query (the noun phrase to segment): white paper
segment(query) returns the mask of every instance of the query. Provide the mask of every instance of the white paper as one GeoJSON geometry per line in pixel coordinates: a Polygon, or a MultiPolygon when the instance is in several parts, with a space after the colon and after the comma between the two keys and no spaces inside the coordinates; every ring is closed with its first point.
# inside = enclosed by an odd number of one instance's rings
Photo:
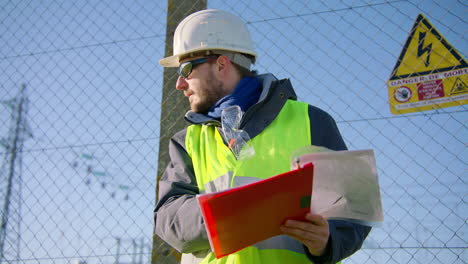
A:
{"type": "Polygon", "coordinates": [[[313,189],[311,203],[311,212],[319,214],[329,219],[344,219],[366,225],[373,226],[380,225],[383,221],[383,213],[375,159],[373,150],[343,151],[332,151],[324,148],[310,147],[301,149],[294,153],[291,166],[294,168],[299,164],[301,166],[310,162],[314,164],[314,172],[313,189]]]}

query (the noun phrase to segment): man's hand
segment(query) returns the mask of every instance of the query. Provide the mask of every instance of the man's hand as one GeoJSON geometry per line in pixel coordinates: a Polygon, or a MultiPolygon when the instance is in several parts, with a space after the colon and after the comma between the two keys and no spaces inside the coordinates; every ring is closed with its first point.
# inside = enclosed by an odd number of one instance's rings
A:
{"type": "Polygon", "coordinates": [[[329,238],[329,226],[327,220],[320,215],[316,214],[311,214],[310,213],[306,214],[306,221],[287,220],[281,228],[281,230],[284,234],[292,237],[304,244],[308,249],[311,254],[315,256],[320,256],[324,254],[326,249],[329,238]]]}

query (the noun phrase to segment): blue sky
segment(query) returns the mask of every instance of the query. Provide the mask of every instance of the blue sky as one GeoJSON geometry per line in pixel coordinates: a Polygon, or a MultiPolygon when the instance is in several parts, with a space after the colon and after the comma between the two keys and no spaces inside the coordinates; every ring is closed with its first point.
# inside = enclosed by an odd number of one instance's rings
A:
{"type": "MultiPolygon", "coordinates": [[[[158,148],[162,84],[162,69],[157,62],[164,54],[166,1],[142,1],[137,3],[121,1],[9,1],[1,4],[0,49],[0,100],[6,100],[15,97],[21,83],[26,83],[29,102],[28,122],[34,136],[26,140],[23,153],[22,196],[22,240],[21,257],[25,259],[40,258],[42,262],[66,263],[74,256],[104,255],[103,260],[111,262],[115,249],[115,236],[126,239],[122,246],[132,253],[131,239],[145,239],[145,244],[150,244],[158,148]],[[105,181],[87,174],[85,164],[105,173],[105,181]],[[93,159],[87,160],[80,157],[83,153],[95,155],[93,159]],[[129,186],[128,192],[118,189],[119,184],[129,186]],[[73,168],[74,161],[82,162],[82,167],[73,168]],[[105,189],[100,186],[103,181],[108,184],[105,189]],[[87,186],[86,179],[93,179],[87,186]]],[[[386,217],[383,228],[374,230],[365,247],[385,247],[380,252],[397,252],[396,247],[410,248],[424,247],[433,248],[433,254],[451,260],[452,254],[461,250],[442,248],[466,246],[466,176],[467,152],[466,105],[394,117],[389,110],[386,83],[417,15],[422,12],[451,44],[466,58],[468,51],[466,36],[468,6],[460,1],[316,1],[244,1],[228,3],[224,1],[208,1],[208,7],[224,9],[242,17],[249,24],[259,57],[255,68],[260,72],[272,72],[279,78],[290,78],[300,100],[319,106],[334,117],[350,149],[375,149],[386,217]]],[[[4,105],[0,105],[0,138],[8,134],[10,110],[4,105]]],[[[384,260],[392,253],[373,253],[376,259],[384,260]]],[[[405,253],[395,253],[394,261],[405,259],[405,253]]],[[[356,257],[365,258],[374,251],[369,250],[356,257]]],[[[95,263],[99,258],[93,257],[87,263],[95,263]]],[[[1,148],[2,161],[6,154],[1,148]]]]}

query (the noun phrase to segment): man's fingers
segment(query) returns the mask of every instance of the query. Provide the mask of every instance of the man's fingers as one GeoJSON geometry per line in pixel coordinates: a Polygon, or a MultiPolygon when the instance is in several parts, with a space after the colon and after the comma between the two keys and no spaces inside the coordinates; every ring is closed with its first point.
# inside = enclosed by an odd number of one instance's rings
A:
{"type": "Polygon", "coordinates": [[[323,234],[305,231],[305,230],[294,228],[293,227],[281,226],[281,231],[285,234],[297,240],[306,246],[312,255],[319,256],[323,254],[326,248],[328,240],[328,234],[323,234]]]}
{"type": "Polygon", "coordinates": [[[307,221],[299,221],[290,219],[285,222],[285,226],[287,227],[291,227],[295,228],[309,231],[312,230],[317,229],[317,227],[327,227],[328,230],[328,224],[327,220],[320,215],[312,214],[307,213],[305,217],[307,221]]]}
{"type": "Polygon", "coordinates": [[[281,231],[285,234],[289,235],[299,240],[303,243],[307,240],[313,241],[320,240],[326,235],[321,232],[314,232],[310,230],[299,229],[294,227],[285,226],[281,226],[281,231]]]}
{"type": "Polygon", "coordinates": [[[290,219],[285,222],[284,226],[297,229],[305,230],[305,231],[316,228],[316,225],[312,223],[308,222],[293,220],[290,219]]]}
{"type": "Polygon", "coordinates": [[[291,234],[288,234],[288,235],[297,240],[303,244],[309,247],[314,247],[318,246],[320,242],[317,242],[320,240],[314,239],[308,239],[300,236],[296,236],[291,234]]]}
{"type": "Polygon", "coordinates": [[[307,220],[316,225],[323,226],[328,224],[327,220],[322,216],[317,214],[307,213],[305,217],[307,220]]]}

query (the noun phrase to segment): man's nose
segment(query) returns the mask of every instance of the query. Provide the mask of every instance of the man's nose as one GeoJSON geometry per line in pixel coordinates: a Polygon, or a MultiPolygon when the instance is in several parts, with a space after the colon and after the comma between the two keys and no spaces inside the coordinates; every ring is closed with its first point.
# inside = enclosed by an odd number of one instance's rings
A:
{"type": "Polygon", "coordinates": [[[188,88],[188,84],[184,78],[180,76],[179,76],[177,80],[176,87],[177,90],[184,90],[188,88]]]}

